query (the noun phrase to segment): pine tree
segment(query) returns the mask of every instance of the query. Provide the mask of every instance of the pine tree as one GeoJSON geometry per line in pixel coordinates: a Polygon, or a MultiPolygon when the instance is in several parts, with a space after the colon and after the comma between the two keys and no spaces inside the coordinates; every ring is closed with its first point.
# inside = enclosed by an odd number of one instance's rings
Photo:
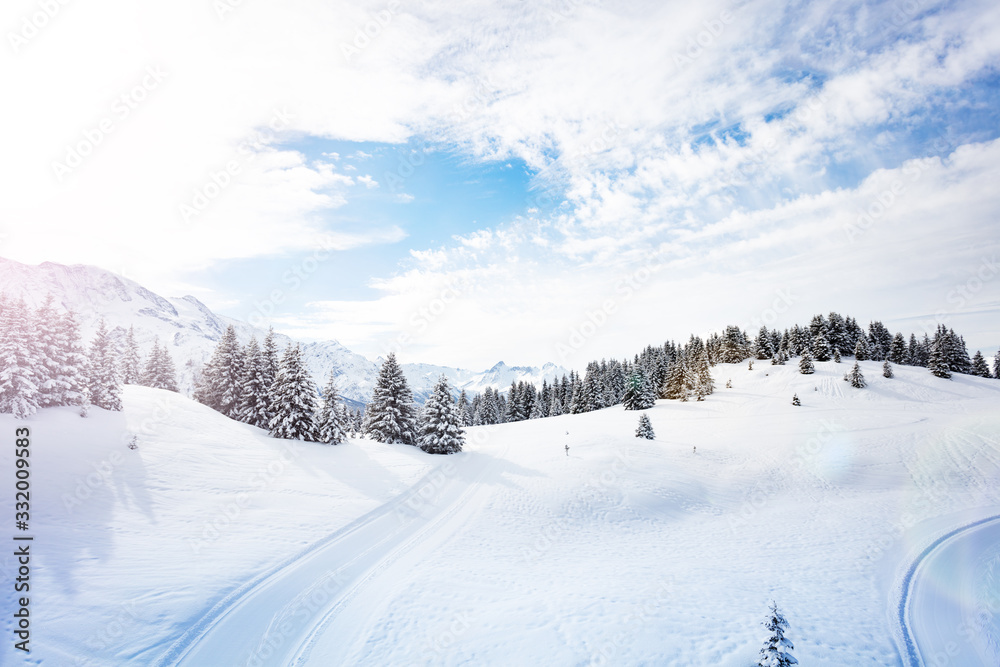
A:
{"type": "Polygon", "coordinates": [[[176,378],[176,372],[173,362],[165,345],[161,348],[158,338],[154,340],[152,349],[148,357],[141,383],[148,387],[157,388],[177,392],[178,388],[176,378]]]}
{"type": "Polygon", "coordinates": [[[642,410],[651,407],[655,404],[655,398],[650,389],[644,375],[641,371],[636,370],[629,377],[627,382],[625,395],[623,403],[626,410],[642,410]]]}
{"type": "Polygon", "coordinates": [[[461,451],[464,445],[465,437],[457,407],[453,402],[447,377],[442,374],[425,404],[421,422],[418,443],[422,450],[431,454],[453,454],[461,451]]]}
{"type": "Polygon", "coordinates": [[[142,365],[138,343],[135,338],[134,327],[130,325],[125,341],[125,348],[123,352],[122,365],[122,380],[123,384],[140,384],[142,377],[142,365]]]}
{"type": "Polygon", "coordinates": [[[705,397],[714,392],[714,381],[711,374],[707,352],[704,348],[700,348],[695,359],[695,367],[693,371],[695,384],[695,393],[698,401],[703,401],[705,397]]]}
{"type": "Polygon", "coordinates": [[[894,374],[889,360],[886,360],[883,364],[883,377],[888,378],[894,378],[894,374]]]}
{"type": "Polygon", "coordinates": [[[639,418],[638,426],[635,433],[636,437],[652,440],[655,439],[655,434],[649,418],[644,412],[639,418]]]}
{"type": "Polygon", "coordinates": [[[321,404],[316,419],[317,442],[339,446],[346,438],[346,432],[347,424],[345,419],[346,415],[337,404],[338,396],[333,372],[331,372],[323,392],[321,404]]]}
{"type": "Polygon", "coordinates": [[[857,361],[862,361],[869,360],[871,354],[867,340],[867,338],[862,334],[858,339],[854,349],[854,356],[857,361]]]}
{"type": "Polygon", "coordinates": [[[90,401],[93,405],[111,411],[118,411],[122,410],[121,395],[121,386],[116,361],[117,354],[103,319],[102,319],[91,345],[88,368],[88,385],[90,401]]]}
{"type": "Polygon", "coordinates": [[[831,360],[832,357],[830,345],[826,337],[826,331],[824,325],[814,339],[812,347],[815,360],[823,362],[831,360]]]}
{"type": "Polygon", "coordinates": [[[801,406],[800,398],[796,395],[798,394],[793,394],[792,405],[795,406],[801,406]]]}
{"type": "Polygon", "coordinates": [[[24,419],[35,413],[40,406],[41,394],[39,386],[44,380],[43,376],[44,370],[38,362],[37,356],[32,344],[31,332],[33,325],[29,311],[23,300],[5,303],[0,314],[0,412],[13,414],[15,418],[24,419]]]}
{"type": "Polygon", "coordinates": [[[896,365],[902,365],[907,363],[908,355],[906,341],[902,333],[897,332],[892,339],[889,350],[887,360],[896,365]]]}
{"type": "Polygon", "coordinates": [[[60,367],[59,372],[64,390],[60,405],[81,406],[88,401],[86,373],[88,364],[87,357],[81,343],[81,337],[79,327],[72,312],[66,311],[59,316],[58,323],[58,359],[60,367]]]}
{"type": "Polygon", "coordinates": [[[971,369],[971,374],[977,376],[987,378],[991,377],[990,369],[986,361],[981,352],[978,349],[972,360],[971,369]]]}
{"type": "MultiPolygon", "coordinates": [[[[394,354],[390,352],[381,367],[371,399],[366,409],[365,433],[377,441],[389,444],[399,444],[416,445],[415,409],[413,404],[411,391],[394,354]]],[[[494,400],[492,421],[483,423],[499,423],[499,414],[494,400]]]]}
{"type": "Polygon", "coordinates": [[[755,341],[756,351],[756,356],[758,360],[764,360],[773,357],[775,352],[772,342],[770,334],[765,326],[762,326],[755,341]]]}
{"type": "Polygon", "coordinates": [[[467,395],[466,390],[462,389],[456,406],[459,412],[459,415],[461,419],[461,424],[463,427],[471,425],[470,407],[467,395]]]}
{"type": "Polygon", "coordinates": [[[315,441],[316,432],[314,418],[317,400],[315,386],[306,369],[302,360],[301,348],[296,344],[287,347],[280,363],[278,373],[271,393],[272,413],[269,424],[271,435],[276,438],[315,441]]]}
{"type": "Polygon", "coordinates": [[[772,601],[769,615],[763,623],[769,634],[760,653],[760,658],[757,663],[759,667],[788,667],[799,663],[792,655],[791,652],[794,648],[793,643],[784,636],[789,624],[777,608],[776,603],[772,601]]]}
{"type": "Polygon", "coordinates": [[[841,363],[842,361],[839,349],[838,348],[834,348],[833,362],[837,363],[841,363]]]}
{"type": "Polygon", "coordinates": [[[866,382],[860,369],[858,361],[856,361],[849,375],[849,381],[852,387],[857,388],[862,388],[866,387],[866,382]]]}
{"type": "Polygon", "coordinates": [[[238,419],[239,395],[243,369],[242,353],[234,327],[230,324],[227,328],[203,372],[201,385],[196,389],[195,398],[230,418],[238,419]]]}
{"type": "Polygon", "coordinates": [[[808,350],[803,350],[799,364],[800,374],[812,374],[816,371],[810,354],[808,350]]]}
{"type": "Polygon", "coordinates": [[[931,346],[927,366],[928,370],[935,376],[947,379],[951,377],[951,371],[946,350],[947,343],[945,337],[939,335],[935,339],[931,346]]]}
{"type": "Polygon", "coordinates": [[[993,377],[1000,380],[1000,351],[999,349],[994,358],[993,369],[993,377]]]}
{"type": "Polygon", "coordinates": [[[269,429],[270,417],[269,411],[271,384],[267,381],[264,355],[259,346],[256,337],[251,337],[243,352],[244,364],[240,387],[237,417],[242,422],[265,429],[269,429]]]}

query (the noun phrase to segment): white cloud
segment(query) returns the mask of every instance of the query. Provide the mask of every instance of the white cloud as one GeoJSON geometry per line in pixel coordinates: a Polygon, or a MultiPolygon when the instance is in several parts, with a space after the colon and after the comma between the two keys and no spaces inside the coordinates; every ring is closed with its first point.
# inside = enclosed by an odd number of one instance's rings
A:
{"type": "MultiPolygon", "coordinates": [[[[311,137],[401,143],[417,135],[455,147],[471,159],[522,159],[543,173],[525,218],[461,237],[445,249],[416,249],[402,275],[376,282],[384,297],[367,304],[330,301],[300,324],[313,331],[327,330],[338,317],[355,333],[329,332],[349,343],[383,338],[451,276],[471,285],[444,329],[428,327],[420,343],[430,355],[487,353],[456,350],[451,340],[476,340],[480,349],[532,348],[532,341],[565,333],[656,250],[666,259],[655,280],[626,304],[647,327],[609,324],[593,349],[621,355],[649,342],[649,333],[690,321],[706,326],[718,312],[749,312],[790,282],[803,292],[802,309],[850,299],[892,302],[899,313],[931,311],[938,290],[974,260],[970,250],[997,247],[990,233],[997,209],[988,180],[999,161],[994,143],[972,144],[967,136],[943,136],[954,156],[945,163],[930,161],[918,184],[866,233],[849,244],[842,229],[900,170],[875,171],[908,137],[906,127],[931,114],[961,113],[957,92],[995,65],[1000,55],[1000,7],[985,0],[954,4],[927,2],[897,25],[886,22],[898,8],[827,2],[797,8],[774,0],[687,3],[495,2],[402,4],[380,34],[348,57],[358,29],[386,4],[295,0],[285,4],[243,3],[222,20],[202,1],[157,4],[97,0],[67,7],[18,53],[0,49],[0,87],[13,92],[0,133],[5,158],[0,165],[0,254],[25,261],[89,262],[124,271],[155,288],[188,271],[224,260],[292,253],[333,237],[344,247],[400,240],[403,230],[390,225],[359,235],[344,234],[328,221],[352,196],[351,185],[378,186],[369,175],[350,177],[334,169],[344,159],[371,159],[364,151],[311,163],[274,139],[311,137]],[[73,146],[90,140],[106,117],[114,121],[76,170],[59,183],[51,167],[73,146]],[[807,271],[853,266],[841,295],[807,271]],[[835,161],[862,165],[862,184],[844,188],[832,174],[835,161]],[[553,194],[568,201],[549,219],[537,220],[542,198],[553,194]],[[906,287],[921,261],[928,264],[926,286],[906,287]],[[150,66],[167,73],[156,86],[142,90],[150,66]],[[187,221],[180,211],[200,196],[208,203],[187,221]],[[123,95],[134,105],[124,117],[116,112],[123,95]]],[[[4,6],[8,26],[37,7],[31,0],[17,0],[4,6]]]]}

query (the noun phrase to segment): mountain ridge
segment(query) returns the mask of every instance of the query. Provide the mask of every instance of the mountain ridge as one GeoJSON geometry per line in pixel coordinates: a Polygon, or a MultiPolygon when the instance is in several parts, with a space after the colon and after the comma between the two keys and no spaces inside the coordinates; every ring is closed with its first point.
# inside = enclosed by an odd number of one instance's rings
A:
{"type": "MultiPolygon", "coordinates": [[[[83,264],[66,265],[48,261],[31,265],[0,257],[0,291],[11,297],[22,297],[31,307],[38,307],[50,293],[57,305],[76,314],[85,340],[89,339],[103,318],[116,341],[123,341],[129,326],[133,326],[142,354],[147,354],[155,339],[167,345],[176,365],[181,392],[190,395],[201,368],[228,326],[233,326],[241,343],[245,344],[253,335],[262,340],[267,330],[238,319],[216,313],[195,296],[164,297],[129,278],[99,267],[83,264]]],[[[340,394],[348,404],[357,407],[366,402],[376,381],[379,365],[334,340],[305,342],[275,331],[275,340],[280,349],[292,342],[301,343],[306,365],[317,385],[322,386],[332,371],[340,394]]],[[[503,390],[513,382],[527,381],[538,385],[570,371],[549,362],[541,367],[508,366],[501,360],[487,371],[479,371],[417,362],[400,363],[417,402],[422,403],[442,373],[446,375],[456,391],[480,393],[487,387],[503,390]]]]}

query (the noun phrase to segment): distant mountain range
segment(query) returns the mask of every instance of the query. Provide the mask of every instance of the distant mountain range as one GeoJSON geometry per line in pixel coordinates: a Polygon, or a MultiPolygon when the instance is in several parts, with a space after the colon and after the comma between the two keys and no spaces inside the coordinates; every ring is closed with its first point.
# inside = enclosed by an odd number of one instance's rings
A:
{"type": "MultiPolygon", "coordinates": [[[[255,334],[261,340],[267,331],[240,320],[216,314],[195,297],[165,298],[129,279],[98,267],[83,265],[65,265],[47,262],[34,266],[0,258],[0,291],[11,297],[23,297],[30,306],[38,307],[49,293],[60,306],[77,314],[85,340],[89,339],[103,318],[116,339],[123,340],[129,326],[133,326],[142,352],[146,355],[156,338],[167,345],[177,367],[181,391],[190,395],[196,374],[209,357],[227,326],[233,325],[241,341],[245,343],[255,334]]],[[[488,387],[503,390],[513,382],[526,381],[537,385],[569,373],[567,369],[551,363],[539,367],[509,366],[501,361],[485,372],[419,363],[401,363],[417,401],[422,403],[441,374],[446,375],[457,390],[479,393],[488,387]]],[[[348,349],[336,340],[301,343],[307,365],[317,384],[322,384],[330,372],[334,373],[339,392],[349,404],[358,405],[369,399],[382,360],[372,361],[348,349]]],[[[276,332],[275,339],[280,349],[294,340],[276,332]]]]}

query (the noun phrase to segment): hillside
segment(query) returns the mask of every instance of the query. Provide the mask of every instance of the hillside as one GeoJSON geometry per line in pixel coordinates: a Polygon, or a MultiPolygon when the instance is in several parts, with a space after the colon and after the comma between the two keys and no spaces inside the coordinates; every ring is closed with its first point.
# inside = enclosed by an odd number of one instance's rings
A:
{"type": "MultiPolygon", "coordinates": [[[[841,379],[848,365],[827,362],[805,377],[792,365],[720,365],[713,369],[718,390],[704,402],[660,402],[647,412],[658,435],[652,442],[633,437],[638,415],[619,408],[469,430],[469,445],[461,455],[437,458],[408,447],[353,440],[341,446],[301,445],[282,463],[286,446],[176,394],[128,386],[125,412],[80,419],[71,409],[45,409],[25,423],[32,428],[36,596],[33,664],[483,664],[750,665],[762,640],[759,622],[772,597],[788,615],[797,658],[806,665],[902,664],[899,607],[906,573],[934,540],[971,521],[1000,514],[999,381],[962,376],[940,380],[923,369],[899,367],[895,379],[882,378],[878,362],[861,362],[870,387],[854,390],[841,379]],[[139,450],[125,448],[124,436],[139,431],[139,450]]],[[[995,616],[969,641],[962,640],[954,664],[977,664],[974,651],[997,662],[995,616]]],[[[985,574],[959,593],[974,603],[992,590],[985,574]]],[[[6,642],[0,662],[17,665],[6,642]]],[[[4,447],[0,460],[8,471],[12,452],[4,447]]],[[[15,420],[1,415],[2,428],[11,433],[15,420]]],[[[10,496],[4,493],[0,511],[12,512],[10,496]]]]}

